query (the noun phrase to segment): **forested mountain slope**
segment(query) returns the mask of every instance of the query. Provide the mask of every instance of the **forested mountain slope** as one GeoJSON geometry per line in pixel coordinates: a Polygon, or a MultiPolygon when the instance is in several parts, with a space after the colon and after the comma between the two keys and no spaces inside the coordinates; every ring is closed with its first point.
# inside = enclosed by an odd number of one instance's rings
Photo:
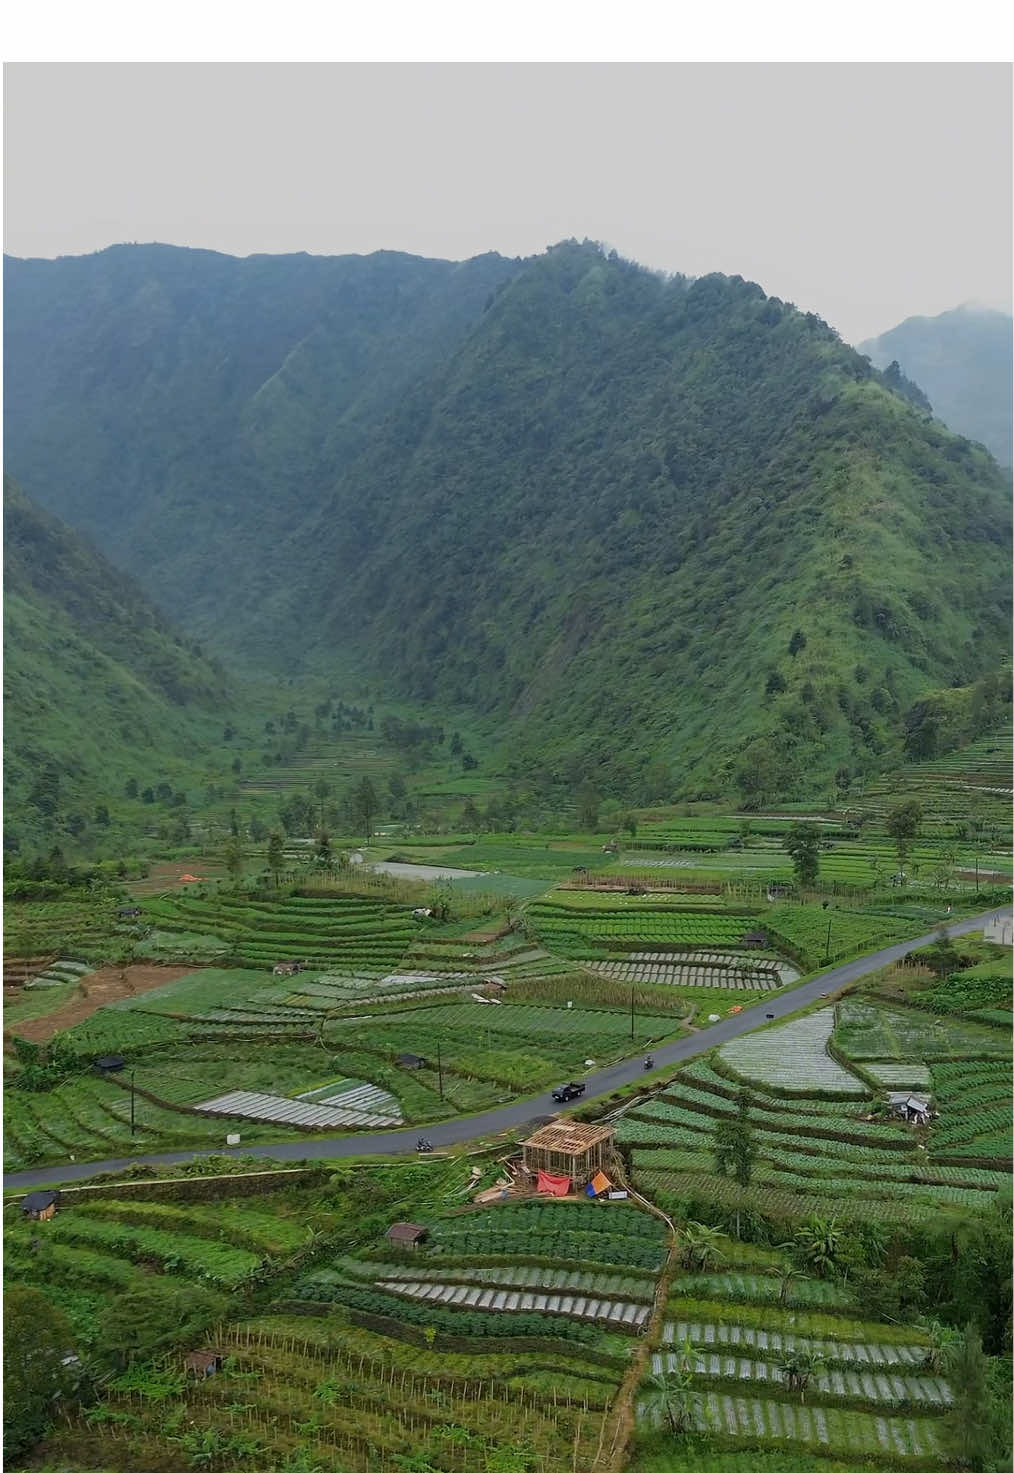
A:
{"type": "Polygon", "coordinates": [[[914,379],[930,398],[935,413],[953,430],[985,445],[1004,467],[1014,464],[1012,449],[1012,320],[1009,314],[993,310],[964,306],[934,317],[911,317],[891,330],[860,345],[859,352],[869,355],[875,366],[883,369],[896,359],[908,377],[914,379]]]}
{"type": "Polygon", "coordinates": [[[221,629],[273,577],[274,545],[304,516],[369,437],[373,425],[398,399],[405,385],[452,349],[514,266],[494,254],[457,265],[384,251],[368,257],[256,256],[239,259],[208,251],[148,245],[114,247],[90,256],[40,260],[5,259],[5,435],[7,468],[48,508],[90,535],[118,562],[141,576],[158,603],[191,630],[221,629]]]}
{"type": "Polygon", "coordinates": [[[30,466],[78,523],[91,526],[192,629],[214,628],[219,645],[292,670],[349,661],[415,698],[472,705],[500,720],[519,769],[642,799],[737,789],[746,802],[823,786],[836,767],[875,768],[901,752],[905,711],[925,692],[975,680],[1007,657],[1009,503],[1004,478],[988,455],[944,429],[812,315],[804,315],[738,278],[668,279],[571,241],[523,264],[488,256],[460,266],[388,256],[328,263],[300,257],[239,262],[166,248],[124,248],[79,262],[10,262],[8,451],[12,467],[30,466]],[[55,487],[53,465],[73,459],[81,442],[72,495],[55,487]],[[42,362],[21,374],[36,335],[42,362]]]}
{"type": "Polygon", "coordinates": [[[70,816],[72,833],[95,823],[96,800],[120,792],[129,773],[158,775],[168,762],[193,763],[209,731],[219,731],[226,694],[222,669],[180,640],[132,582],[68,528],[33,503],[5,477],[4,678],[6,833],[22,839],[50,833],[70,816]]]}
{"type": "Polygon", "coordinates": [[[585,247],[565,246],[530,264],[502,292],[445,370],[414,394],[342,480],[305,541],[294,538],[294,562],[313,556],[337,576],[313,582],[322,644],[339,643],[355,628],[370,657],[420,697],[475,701],[516,727],[520,762],[564,761],[571,775],[631,790],[725,790],[735,778],[746,798],[791,790],[840,765],[874,766],[894,748],[901,713],[925,687],[965,682],[1003,657],[1006,647],[1008,498],[996,464],[897,395],[824,325],[737,279],[665,280],[585,247]]]}

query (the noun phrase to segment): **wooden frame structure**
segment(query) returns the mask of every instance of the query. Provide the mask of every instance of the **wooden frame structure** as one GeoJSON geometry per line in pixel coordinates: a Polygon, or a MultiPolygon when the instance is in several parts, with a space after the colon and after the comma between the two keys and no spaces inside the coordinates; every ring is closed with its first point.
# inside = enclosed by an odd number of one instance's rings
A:
{"type": "Polygon", "coordinates": [[[524,1167],[534,1175],[541,1171],[557,1176],[569,1176],[574,1187],[581,1190],[604,1167],[611,1154],[615,1132],[611,1127],[585,1124],[567,1120],[558,1120],[541,1128],[523,1144],[524,1167]]]}

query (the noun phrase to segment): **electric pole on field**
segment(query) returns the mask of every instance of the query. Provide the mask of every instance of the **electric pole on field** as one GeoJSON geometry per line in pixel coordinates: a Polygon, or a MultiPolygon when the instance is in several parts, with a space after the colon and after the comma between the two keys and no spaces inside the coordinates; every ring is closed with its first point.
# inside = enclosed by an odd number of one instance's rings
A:
{"type": "Polygon", "coordinates": [[[442,1075],[442,1070],[441,1047],[438,1039],[437,1046],[437,1057],[439,1096],[442,1102],[444,1098],[442,1075]]]}
{"type": "Polygon", "coordinates": [[[131,1091],[130,1094],[130,1128],[132,1138],[135,1134],[135,1087],[134,1082],[135,1076],[135,1072],[132,1068],[130,1078],[131,1091]]]}
{"type": "Polygon", "coordinates": [[[634,988],[632,985],[631,990],[631,1039],[633,1040],[635,1036],[634,1005],[634,988]]]}

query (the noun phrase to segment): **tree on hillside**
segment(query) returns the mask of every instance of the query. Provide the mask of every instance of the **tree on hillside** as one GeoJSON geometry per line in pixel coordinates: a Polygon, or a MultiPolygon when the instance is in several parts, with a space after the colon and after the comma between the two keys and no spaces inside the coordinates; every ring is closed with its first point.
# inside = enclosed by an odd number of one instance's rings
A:
{"type": "Polygon", "coordinates": [[[324,865],[331,865],[333,858],[333,853],[330,835],[328,831],[322,828],[318,833],[316,838],[315,857],[324,865]]]}
{"type": "Polygon", "coordinates": [[[633,812],[629,811],[622,816],[621,823],[622,828],[626,830],[632,840],[636,837],[638,826],[638,822],[636,816],[633,812]]]}
{"type": "Polygon", "coordinates": [[[577,805],[578,811],[577,820],[579,829],[593,832],[597,829],[599,818],[599,796],[592,784],[586,782],[580,788],[577,795],[577,805]]]}
{"type": "Polygon", "coordinates": [[[801,630],[797,629],[793,634],[790,639],[788,647],[788,652],[793,658],[806,647],[807,642],[805,634],[801,630]]]}
{"type": "Polygon", "coordinates": [[[4,1292],[3,1316],[4,1336],[4,1452],[6,1460],[29,1450],[43,1435],[57,1412],[66,1408],[78,1385],[79,1369],[75,1361],[66,1366],[63,1361],[74,1353],[74,1337],[68,1318],[45,1294],[34,1288],[12,1283],[4,1292]]]}
{"type": "Polygon", "coordinates": [[[479,812],[473,800],[470,796],[464,803],[461,816],[462,827],[468,832],[475,832],[479,829],[481,821],[479,812]]]}
{"type": "Polygon", "coordinates": [[[719,1174],[724,1176],[730,1173],[741,1186],[748,1186],[751,1179],[753,1163],[758,1153],[753,1129],[743,1117],[719,1120],[714,1127],[711,1147],[719,1174]]]}
{"type": "Polygon", "coordinates": [[[380,810],[380,800],[373,783],[365,774],[351,790],[348,796],[348,807],[353,823],[367,840],[372,836],[375,817],[380,810]]]}
{"type": "Polygon", "coordinates": [[[893,808],[888,814],[885,820],[885,830],[896,842],[899,869],[904,870],[910,842],[918,835],[923,815],[921,805],[913,799],[893,808]]]}
{"type": "Polygon", "coordinates": [[[817,882],[819,874],[819,855],[820,835],[816,825],[809,823],[795,823],[788,831],[783,841],[783,847],[790,856],[798,885],[802,888],[813,888],[817,882]]]}
{"type": "Polygon", "coordinates": [[[285,866],[284,843],[281,833],[272,832],[268,840],[267,857],[267,864],[274,878],[275,886],[279,884],[279,876],[285,866]]]}
{"type": "Polygon", "coordinates": [[[983,1350],[981,1337],[974,1324],[969,1324],[947,1358],[947,1368],[953,1396],[952,1408],[945,1424],[945,1439],[955,1460],[974,1473],[984,1473],[998,1450],[995,1428],[991,1414],[989,1362],[983,1350]]]}
{"type": "Polygon", "coordinates": [[[234,835],[226,842],[224,853],[224,861],[226,869],[233,884],[237,884],[242,876],[243,868],[243,848],[238,836],[234,835]]]}
{"type": "Polygon", "coordinates": [[[323,829],[325,821],[324,812],[324,806],[331,793],[330,785],[325,779],[321,778],[314,785],[313,792],[320,806],[320,828],[323,829]]]}

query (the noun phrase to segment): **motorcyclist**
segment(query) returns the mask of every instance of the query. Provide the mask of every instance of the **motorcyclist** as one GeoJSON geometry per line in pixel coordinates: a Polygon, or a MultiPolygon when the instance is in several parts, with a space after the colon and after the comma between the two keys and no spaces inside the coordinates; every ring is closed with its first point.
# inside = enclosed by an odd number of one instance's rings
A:
{"type": "Polygon", "coordinates": [[[644,1067],[647,1071],[654,1067],[654,1061],[653,1056],[649,1054],[644,1060],[644,1067]]]}

